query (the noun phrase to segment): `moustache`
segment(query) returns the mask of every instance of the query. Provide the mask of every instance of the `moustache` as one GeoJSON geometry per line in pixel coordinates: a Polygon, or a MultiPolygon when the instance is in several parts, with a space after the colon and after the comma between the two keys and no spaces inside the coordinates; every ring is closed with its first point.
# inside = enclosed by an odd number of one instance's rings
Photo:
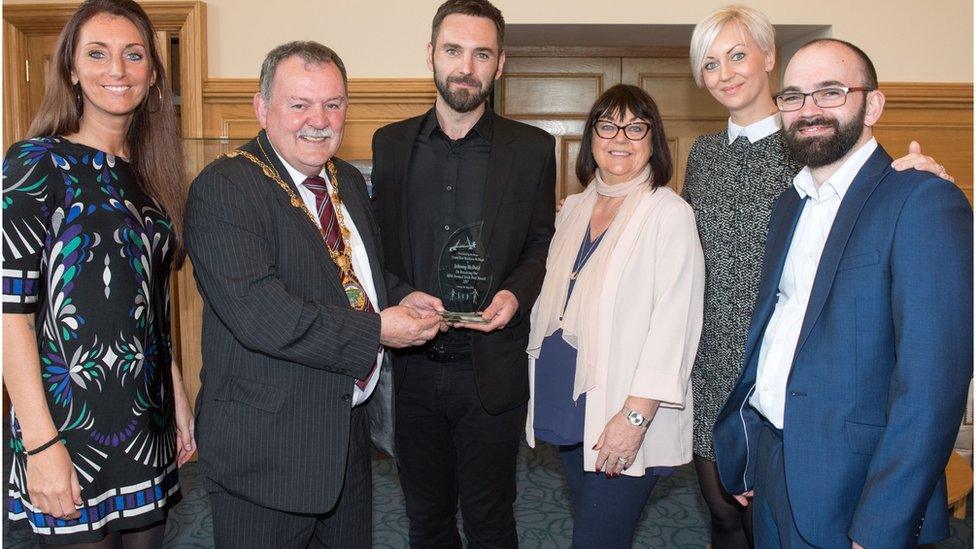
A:
{"type": "Polygon", "coordinates": [[[461,76],[457,77],[449,77],[447,80],[448,83],[457,83],[481,88],[481,84],[472,76],[461,76]]]}
{"type": "Polygon", "coordinates": [[[815,126],[821,126],[830,127],[836,130],[839,128],[839,123],[835,120],[828,119],[822,116],[817,118],[799,119],[790,126],[789,130],[794,133],[805,128],[815,126]]]}
{"type": "Polygon", "coordinates": [[[305,138],[320,139],[329,138],[333,137],[333,132],[331,128],[319,129],[310,128],[300,130],[298,134],[297,133],[298,138],[305,138]]]}

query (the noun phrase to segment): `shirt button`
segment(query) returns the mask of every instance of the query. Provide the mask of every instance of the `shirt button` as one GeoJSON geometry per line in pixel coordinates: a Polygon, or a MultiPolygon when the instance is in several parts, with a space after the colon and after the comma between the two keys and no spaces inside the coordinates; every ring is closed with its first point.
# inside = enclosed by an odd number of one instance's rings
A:
{"type": "Polygon", "coordinates": [[[781,344],[781,340],[780,339],[776,339],[775,342],[776,345],[780,345],[781,344]]]}
{"type": "Polygon", "coordinates": [[[768,391],[769,389],[768,385],[764,385],[763,388],[764,391],[768,391]]]}
{"type": "Polygon", "coordinates": [[[449,231],[450,230],[450,226],[449,225],[445,225],[444,228],[445,231],[449,231]]]}
{"type": "Polygon", "coordinates": [[[451,191],[453,190],[453,186],[449,185],[445,187],[447,191],[451,191]]]}
{"type": "Polygon", "coordinates": [[[808,257],[809,258],[813,258],[814,254],[812,251],[807,253],[808,257]]]}

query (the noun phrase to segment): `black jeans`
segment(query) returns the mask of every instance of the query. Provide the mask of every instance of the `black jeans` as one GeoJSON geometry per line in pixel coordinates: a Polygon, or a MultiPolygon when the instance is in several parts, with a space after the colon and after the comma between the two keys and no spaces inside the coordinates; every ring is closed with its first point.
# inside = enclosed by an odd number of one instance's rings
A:
{"type": "Polygon", "coordinates": [[[405,358],[407,371],[396,395],[396,422],[395,439],[400,478],[406,502],[411,547],[460,548],[461,544],[456,517],[459,499],[467,546],[474,548],[508,548],[518,546],[513,507],[516,495],[515,470],[520,437],[524,431],[526,408],[524,404],[512,410],[495,415],[485,412],[478,394],[473,366],[470,362],[437,363],[418,357],[405,358]]]}

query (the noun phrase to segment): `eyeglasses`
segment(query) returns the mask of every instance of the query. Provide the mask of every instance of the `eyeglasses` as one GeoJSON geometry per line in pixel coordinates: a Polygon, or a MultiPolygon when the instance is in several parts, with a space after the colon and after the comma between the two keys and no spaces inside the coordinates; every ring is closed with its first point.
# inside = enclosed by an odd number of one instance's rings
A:
{"type": "Polygon", "coordinates": [[[618,125],[612,122],[604,120],[598,120],[595,125],[594,129],[598,137],[608,140],[614,139],[622,129],[626,138],[632,141],[640,141],[650,132],[651,124],[644,122],[633,122],[623,126],[618,125]]]}
{"type": "Polygon", "coordinates": [[[776,95],[774,99],[780,111],[789,112],[800,110],[805,103],[806,97],[811,96],[816,106],[823,108],[833,108],[845,105],[848,93],[858,91],[873,91],[873,88],[867,87],[847,87],[837,86],[819,89],[809,93],[795,92],[787,92],[776,95]]]}

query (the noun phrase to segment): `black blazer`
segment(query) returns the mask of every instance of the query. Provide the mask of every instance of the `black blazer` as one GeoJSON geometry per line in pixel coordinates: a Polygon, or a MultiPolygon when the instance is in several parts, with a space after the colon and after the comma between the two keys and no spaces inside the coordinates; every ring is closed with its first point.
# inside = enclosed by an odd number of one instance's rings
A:
{"type": "MultiPolygon", "coordinates": [[[[288,194],[245,157],[221,158],[208,165],[194,180],[189,193],[185,233],[196,280],[204,302],[202,341],[203,354],[202,387],[196,403],[196,429],[202,475],[229,493],[260,505],[290,512],[322,513],[332,509],[342,488],[348,444],[351,401],[355,379],[365,377],[373,365],[379,345],[380,315],[351,310],[318,227],[298,208],[291,205],[288,194]]],[[[380,310],[387,304],[376,229],[361,174],[348,163],[335,159],[343,200],[368,250],[380,310]]],[[[392,377],[389,364],[382,369],[380,382],[368,403],[375,442],[384,450],[392,450],[392,377]]],[[[263,132],[242,147],[277,170],[297,195],[297,190],[263,132]]]]}
{"type": "MultiPolygon", "coordinates": [[[[527,345],[529,330],[529,314],[541,288],[548,248],[553,232],[555,205],[555,139],[543,130],[492,114],[493,133],[484,200],[484,234],[489,235],[487,245],[495,273],[491,295],[502,289],[510,290],[518,298],[519,309],[506,328],[489,334],[472,332],[473,361],[481,403],[489,413],[500,413],[514,408],[528,401],[527,345]]],[[[396,303],[413,290],[410,238],[407,217],[408,208],[424,208],[421,204],[412,203],[406,187],[414,142],[424,119],[424,115],[382,127],[374,135],[372,176],[376,216],[381,230],[391,303],[396,303]]],[[[403,360],[395,360],[397,387],[407,373],[400,364],[403,360]]]]}

